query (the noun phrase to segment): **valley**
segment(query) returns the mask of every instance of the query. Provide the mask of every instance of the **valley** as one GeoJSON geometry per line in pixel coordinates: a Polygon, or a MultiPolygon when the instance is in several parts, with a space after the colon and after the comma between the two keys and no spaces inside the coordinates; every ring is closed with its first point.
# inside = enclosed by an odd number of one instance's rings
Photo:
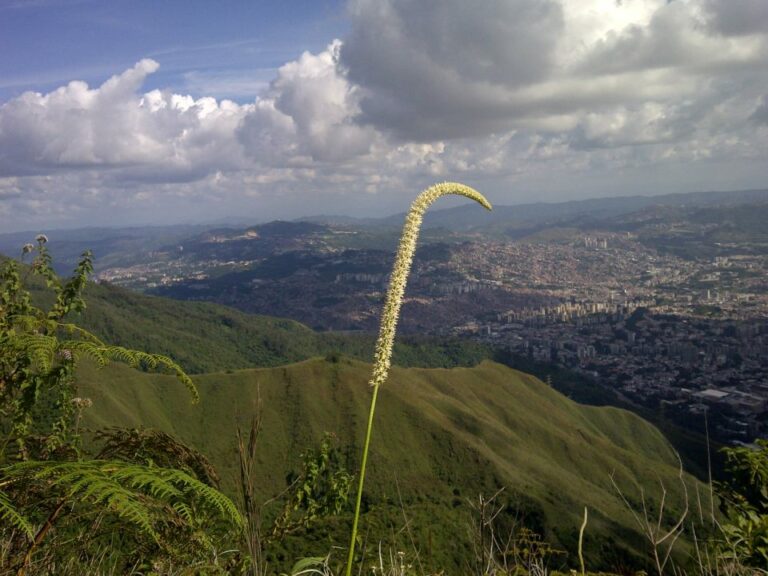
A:
{"type": "MultiPolygon", "coordinates": [[[[745,441],[766,434],[768,402],[768,238],[762,224],[768,217],[767,195],[757,192],[669,196],[652,205],[648,199],[597,200],[550,206],[497,207],[489,225],[480,225],[474,209],[436,211],[427,221],[406,294],[400,325],[402,335],[461,339],[504,351],[522,361],[547,362],[573,371],[662,416],[670,416],[699,435],[704,431],[704,412],[710,412],[713,436],[722,442],[745,441]]],[[[137,250],[135,235],[130,250],[109,251],[96,276],[101,282],[181,300],[218,303],[246,312],[288,318],[327,334],[354,334],[371,349],[399,231],[393,219],[362,221],[325,217],[311,220],[271,223],[244,228],[216,228],[185,236],[177,230],[151,233],[144,250],[137,250]],[[171,233],[179,234],[173,244],[161,243],[171,233]]]]}

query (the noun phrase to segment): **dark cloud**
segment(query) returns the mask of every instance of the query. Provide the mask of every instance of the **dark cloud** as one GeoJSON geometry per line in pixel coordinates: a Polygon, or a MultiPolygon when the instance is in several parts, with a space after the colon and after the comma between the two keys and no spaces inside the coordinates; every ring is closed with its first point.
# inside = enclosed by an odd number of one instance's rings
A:
{"type": "Polygon", "coordinates": [[[341,62],[350,80],[364,89],[360,103],[362,120],[409,138],[426,139],[486,132],[493,127],[510,107],[507,101],[508,90],[545,79],[553,68],[558,40],[563,31],[563,16],[561,6],[553,0],[497,0],[475,3],[453,0],[424,2],[416,0],[358,0],[350,5],[351,31],[341,50],[341,62]]]}
{"type": "MultiPolygon", "coordinates": [[[[558,124],[584,125],[590,116],[615,117],[623,111],[657,105],[673,108],[697,100],[710,101],[714,84],[724,81],[732,74],[754,74],[756,84],[766,84],[764,65],[768,52],[768,26],[760,36],[735,42],[705,25],[712,10],[719,9],[723,17],[763,10],[748,2],[755,10],[724,7],[710,2],[708,13],[696,2],[667,2],[663,0],[635,0],[619,3],[602,0],[583,0],[577,3],[525,0],[467,3],[459,0],[424,2],[413,0],[356,0],[350,4],[351,30],[341,50],[341,66],[349,81],[359,88],[359,122],[369,124],[404,141],[426,141],[485,136],[538,125],[543,128],[558,124]]],[[[640,141],[666,141],[686,132],[675,129],[658,138],[650,135],[640,141]]],[[[635,139],[609,138],[600,142],[631,142],[635,139]]],[[[631,118],[620,121],[621,129],[633,123],[631,118]]]]}
{"type": "Polygon", "coordinates": [[[753,121],[760,125],[768,125],[768,94],[764,94],[761,99],[760,102],[750,117],[753,121]]]}
{"type": "Polygon", "coordinates": [[[706,11],[708,23],[714,31],[729,36],[738,36],[756,34],[765,34],[768,29],[768,2],[764,0],[705,0],[704,5],[706,11]]]}
{"type": "Polygon", "coordinates": [[[685,5],[679,2],[672,2],[657,9],[647,25],[631,24],[621,31],[616,31],[598,40],[577,68],[580,73],[586,76],[597,74],[624,74],[635,71],[671,68],[685,68],[719,55],[717,51],[718,46],[701,42],[696,30],[697,22],[696,15],[685,5]]]}

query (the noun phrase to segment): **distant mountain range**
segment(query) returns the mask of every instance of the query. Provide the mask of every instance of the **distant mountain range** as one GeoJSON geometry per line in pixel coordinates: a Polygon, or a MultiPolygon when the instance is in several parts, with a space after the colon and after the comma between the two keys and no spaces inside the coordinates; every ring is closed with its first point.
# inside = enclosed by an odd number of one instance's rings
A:
{"type": "MultiPolygon", "coordinates": [[[[476,204],[468,204],[446,209],[433,209],[426,213],[424,220],[424,227],[441,227],[458,231],[467,231],[502,224],[525,225],[537,225],[585,217],[595,221],[626,214],[654,206],[675,207],[704,207],[716,205],[731,205],[747,203],[768,202],[768,189],[722,192],[717,191],[667,194],[666,195],[601,198],[551,203],[544,202],[515,205],[495,205],[491,214],[476,204]]],[[[405,212],[378,219],[352,219],[347,217],[321,216],[306,218],[302,220],[326,224],[371,226],[401,226],[405,216],[405,212]]]]}
{"type": "MultiPolygon", "coordinates": [[[[567,202],[549,203],[541,202],[511,206],[498,205],[489,213],[481,207],[476,205],[458,206],[441,210],[433,210],[427,213],[424,219],[424,226],[434,228],[439,227],[460,231],[489,228],[502,224],[524,227],[550,224],[577,219],[590,221],[599,221],[656,206],[692,208],[719,205],[731,205],[758,202],[768,202],[768,189],[762,190],[744,190],[736,192],[695,192],[654,196],[629,196],[614,198],[597,198],[586,200],[574,200],[567,202]]],[[[376,221],[383,225],[398,225],[404,220],[405,212],[376,221]]]]}
{"type": "MultiPolygon", "coordinates": [[[[272,228],[273,235],[296,233],[302,229],[302,224],[370,230],[369,244],[384,239],[389,245],[393,242],[404,220],[404,212],[382,218],[356,218],[345,216],[325,215],[300,218],[291,223],[281,222],[244,226],[241,218],[231,225],[182,225],[115,228],[86,228],[63,230],[33,230],[26,232],[0,233],[0,253],[12,256],[20,254],[21,247],[42,231],[48,235],[59,271],[63,273],[72,268],[83,250],[90,249],[95,253],[97,269],[126,265],[144,254],[183,242],[199,240],[210,234],[257,228],[263,233],[272,228]]],[[[768,203],[768,189],[725,192],[702,192],[579,200],[556,203],[535,203],[515,205],[496,205],[490,213],[476,205],[463,205],[446,209],[435,208],[426,214],[424,225],[425,229],[442,229],[456,233],[474,232],[515,237],[546,227],[578,223],[584,226],[594,223],[604,223],[614,218],[653,207],[684,208],[728,206],[743,204],[768,203]]]]}
{"type": "MultiPolygon", "coordinates": [[[[626,214],[654,206],[699,207],[768,202],[768,188],[725,192],[691,192],[653,196],[627,196],[547,203],[543,202],[513,205],[496,205],[491,213],[476,205],[441,209],[437,207],[427,213],[424,222],[424,227],[442,227],[458,230],[468,230],[502,222],[532,225],[584,216],[599,219],[626,214]]],[[[86,244],[99,244],[105,255],[137,242],[157,247],[207,231],[246,228],[241,216],[230,225],[222,223],[210,224],[155,226],[140,226],[117,228],[95,227],[60,230],[32,230],[24,232],[0,233],[0,252],[9,255],[18,254],[24,243],[33,241],[36,234],[43,232],[54,242],[61,257],[68,258],[86,244]]],[[[373,226],[398,227],[402,226],[405,211],[382,218],[359,218],[337,215],[321,215],[298,218],[294,222],[309,222],[323,225],[368,227],[373,226]]]]}
{"type": "Polygon", "coordinates": [[[49,240],[49,248],[54,257],[54,263],[59,273],[65,274],[72,270],[84,250],[91,250],[96,260],[96,266],[104,268],[121,265],[134,259],[138,253],[155,250],[208,229],[209,226],[183,225],[129,227],[119,228],[92,227],[60,230],[36,230],[0,234],[0,253],[13,257],[18,258],[24,244],[34,241],[38,234],[45,233],[49,240]]]}

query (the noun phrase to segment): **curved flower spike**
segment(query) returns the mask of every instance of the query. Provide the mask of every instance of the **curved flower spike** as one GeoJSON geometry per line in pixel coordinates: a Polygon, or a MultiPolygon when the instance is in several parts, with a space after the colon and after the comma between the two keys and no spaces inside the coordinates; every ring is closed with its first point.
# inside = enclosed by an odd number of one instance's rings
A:
{"type": "Polygon", "coordinates": [[[461,195],[476,201],[489,210],[493,209],[483,195],[471,188],[459,183],[446,182],[433,185],[422,192],[413,202],[406,218],[394,265],[383,311],[378,339],[376,345],[374,367],[370,385],[377,386],[383,384],[388,374],[398,319],[404,293],[413,258],[420,229],[425,211],[440,196],[451,194],[461,195]]]}
{"type": "Polygon", "coordinates": [[[461,195],[476,201],[489,210],[493,208],[483,195],[472,188],[462,184],[450,182],[434,184],[422,192],[413,202],[407,215],[399,245],[382,314],[380,329],[376,345],[373,371],[370,382],[373,392],[361,465],[351,539],[346,569],[346,576],[351,576],[366,466],[376,400],[379,388],[386,380],[389,372],[396,329],[403,297],[414,254],[419,233],[425,211],[439,197],[449,194],[461,195]]]}

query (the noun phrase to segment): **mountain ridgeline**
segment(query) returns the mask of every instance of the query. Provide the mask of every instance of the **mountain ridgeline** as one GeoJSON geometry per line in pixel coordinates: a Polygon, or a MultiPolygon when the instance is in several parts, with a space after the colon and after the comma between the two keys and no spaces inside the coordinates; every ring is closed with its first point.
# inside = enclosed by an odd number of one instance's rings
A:
{"type": "MultiPolygon", "coordinates": [[[[380,218],[357,218],[331,215],[301,218],[295,221],[254,222],[250,225],[241,217],[231,219],[233,224],[225,226],[199,225],[153,226],[118,228],[86,228],[67,230],[32,230],[25,232],[0,233],[0,252],[13,256],[39,232],[45,232],[51,240],[55,266],[59,273],[68,274],[84,250],[91,249],[96,255],[96,271],[139,264],[155,260],[167,262],[182,257],[202,261],[220,258],[258,259],[267,255],[299,249],[330,247],[355,249],[372,248],[392,250],[396,245],[404,217],[402,213],[380,218]],[[253,243],[254,238],[262,239],[262,243],[253,243]]],[[[673,220],[687,220],[694,224],[718,223],[719,214],[725,209],[731,214],[719,222],[725,231],[761,231],[755,209],[763,215],[768,206],[768,189],[721,192],[701,192],[646,196],[589,199],[555,203],[540,202],[507,206],[496,204],[490,213],[480,207],[469,204],[449,208],[432,210],[425,215],[422,243],[465,240],[475,234],[492,238],[521,239],[554,228],[635,231],[645,223],[651,225],[673,220]]]]}
{"type": "MultiPolygon", "coordinates": [[[[372,334],[319,333],[293,320],[248,314],[217,304],[181,301],[144,295],[110,285],[89,284],[86,295],[88,306],[77,321],[106,341],[127,347],[152,351],[170,356],[191,374],[248,368],[277,366],[318,356],[341,354],[364,360],[372,358],[375,340],[372,334]]],[[[403,366],[438,367],[473,366],[491,354],[486,346],[462,340],[411,337],[395,344],[394,361],[403,366]]]]}
{"type": "MultiPolygon", "coordinates": [[[[414,544],[391,536],[408,523],[426,565],[453,574],[464,573],[471,550],[471,503],[502,488],[504,526],[522,522],[574,557],[580,518],[585,505],[591,510],[586,553],[592,567],[616,568],[627,563],[641,566],[645,548],[631,516],[612,485],[611,475],[636,505],[642,488],[654,507],[661,499],[660,480],[669,491],[666,507],[671,519],[682,507],[677,458],[660,431],[629,412],[613,408],[580,406],[533,377],[487,361],[471,368],[433,369],[395,367],[381,395],[369,472],[364,521],[369,542],[385,541],[400,547],[414,544]]],[[[344,357],[318,358],[283,366],[206,374],[193,378],[201,393],[201,403],[192,406],[186,393],[167,376],[141,373],[119,366],[100,372],[84,364],[80,374],[81,392],[95,403],[85,419],[88,426],[151,426],[173,434],[208,456],[220,471],[225,491],[235,493],[237,475],[236,426],[247,424],[254,411],[262,411],[262,429],[259,437],[257,490],[264,500],[281,492],[304,452],[327,433],[334,435],[352,470],[357,468],[370,392],[370,365],[344,357]]],[[[304,555],[323,555],[334,546],[344,547],[350,512],[283,543],[273,561],[304,555]]]]}

